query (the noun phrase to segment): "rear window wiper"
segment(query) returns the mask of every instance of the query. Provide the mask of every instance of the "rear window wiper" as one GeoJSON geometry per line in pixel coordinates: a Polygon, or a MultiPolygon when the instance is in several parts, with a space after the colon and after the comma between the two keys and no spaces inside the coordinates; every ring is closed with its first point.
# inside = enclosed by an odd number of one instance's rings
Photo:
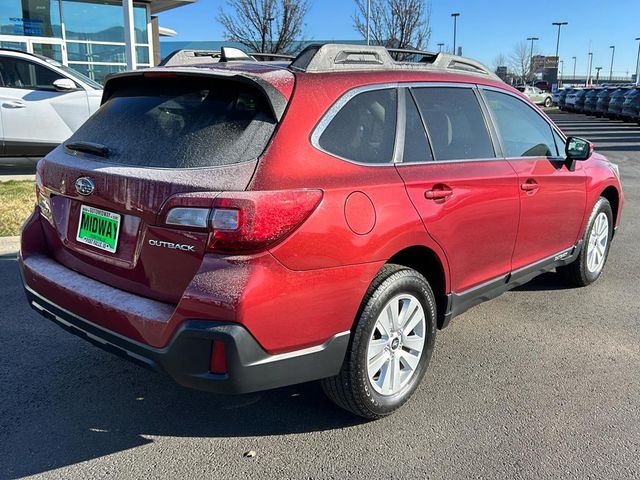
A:
{"type": "Polygon", "coordinates": [[[79,141],[70,142],[63,145],[68,149],[81,152],[88,153],[105,158],[109,157],[109,148],[101,144],[91,142],[79,141]]]}

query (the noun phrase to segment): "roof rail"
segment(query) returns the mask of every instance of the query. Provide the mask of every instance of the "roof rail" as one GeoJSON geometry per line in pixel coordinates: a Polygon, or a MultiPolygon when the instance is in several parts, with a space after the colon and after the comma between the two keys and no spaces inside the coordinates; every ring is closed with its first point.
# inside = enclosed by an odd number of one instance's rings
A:
{"type": "Polygon", "coordinates": [[[313,44],[304,49],[291,63],[290,68],[300,71],[312,73],[360,70],[423,70],[456,71],[483,76],[495,80],[502,81],[497,75],[481,63],[471,59],[442,52],[437,53],[419,50],[407,49],[386,48],[382,46],[375,46],[340,44],[313,44]],[[392,54],[399,56],[417,56],[420,60],[412,62],[394,60],[392,54]]]}
{"type": "Polygon", "coordinates": [[[294,60],[296,57],[293,55],[283,54],[264,52],[252,52],[247,55],[249,55],[257,59],[264,58],[268,58],[288,60],[294,60]]]}
{"type": "Polygon", "coordinates": [[[253,62],[258,61],[239,49],[231,47],[223,47],[219,50],[206,50],[184,49],[175,50],[162,60],[159,66],[169,66],[201,64],[223,62],[229,62],[244,61],[253,62]]]}

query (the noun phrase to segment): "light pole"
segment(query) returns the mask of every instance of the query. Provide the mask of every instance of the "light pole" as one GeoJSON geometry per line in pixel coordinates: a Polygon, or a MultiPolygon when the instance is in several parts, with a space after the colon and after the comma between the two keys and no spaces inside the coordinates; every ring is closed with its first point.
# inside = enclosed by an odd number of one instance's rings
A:
{"type": "Polygon", "coordinates": [[[601,67],[595,67],[597,73],[596,74],[596,85],[597,87],[599,82],[599,78],[600,70],[603,68],[601,67]]]}
{"type": "Polygon", "coordinates": [[[575,85],[576,73],[576,63],[577,57],[575,56],[572,57],[574,63],[573,64],[573,81],[575,85]]]}
{"type": "Polygon", "coordinates": [[[437,43],[437,45],[439,48],[439,53],[442,52],[442,48],[444,45],[444,43],[437,43]]]}
{"type": "MultiPolygon", "coordinates": [[[[640,86],[640,43],[639,43],[637,59],[636,72],[636,86],[640,86]]],[[[637,41],[640,41],[640,37],[634,39],[637,41]]]]}
{"type": "Polygon", "coordinates": [[[533,42],[539,40],[539,38],[537,37],[529,37],[528,36],[527,41],[531,41],[530,60],[530,64],[529,69],[530,67],[530,73],[529,78],[533,77],[533,64],[532,60],[533,54],[533,47],[534,49],[533,42]]]}
{"type": "Polygon", "coordinates": [[[367,27],[366,38],[367,45],[370,45],[370,20],[371,4],[371,0],[368,0],[367,5],[367,14],[366,23],[367,27]]]}
{"type": "Polygon", "coordinates": [[[559,84],[561,87],[562,83],[563,75],[564,61],[562,60],[558,63],[560,63],[560,69],[559,84]]]}
{"type": "Polygon", "coordinates": [[[456,12],[451,14],[451,17],[453,17],[453,24],[454,22],[453,29],[453,54],[456,55],[456,51],[457,23],[457,19],[460,15],[461,14],[456,12]]]}
{"type": "Polygon", "coordinates": [[[588,53],[589,58],[588,67],[588,73],[586,81],[585,86],[589,86],[591,82],[591,75],[592,67],[593,53],[591,52],[588,53]]]}
{"type": "Polygon", "coordinates": [[[609,82],[613,81],[612,80],[613,68],[615,49],[615,47],[616,46],[612,45],[608,48],[612,49],[611,63],[610,68],[609,82]]]}
{"type": "MultiPolygon", "coordinates": [[[[556,55],[556,62],[559,62],[559,51],[560,33],[561,27],[564,26],[568,25],[568,22],[554,22],[551,24],[558,27],[556,50],[555,57],[556,55]]],[[[557,71],[557,66],[556,68],[556,73],[557,71]]]]}
{"type": "Polygon", "coordinates": [[[556,49],[556,53],[555,55],[557,59],[559,56],[559,48],[560,34],[560,30],[562,26],[568,25],[568,22],[553,22],[552,25],[557,26],[558,26],[557,42],[556,49]]]}

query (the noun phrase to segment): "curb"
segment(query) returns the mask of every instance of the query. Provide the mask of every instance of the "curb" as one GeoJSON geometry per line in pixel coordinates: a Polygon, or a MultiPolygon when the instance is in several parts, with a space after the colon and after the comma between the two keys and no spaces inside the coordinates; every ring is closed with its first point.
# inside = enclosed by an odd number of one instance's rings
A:
{"type": "Polygon", "coordinates": [[[20,236],[11,236],[9,237],[0,237],[0,256],[5,256],[17,253],[20,247],[20,236]]]}

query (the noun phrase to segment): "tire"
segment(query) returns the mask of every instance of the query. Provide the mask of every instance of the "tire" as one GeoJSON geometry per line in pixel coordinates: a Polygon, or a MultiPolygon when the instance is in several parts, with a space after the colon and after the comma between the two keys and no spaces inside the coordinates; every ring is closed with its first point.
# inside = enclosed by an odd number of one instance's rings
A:
{"type": "Polygon", "coordinates": [[[547,97],[544,102],[544,107],[546,108],[550,108],[552,105],[552,99],[549,97],[547,97]]]}
{"type": "MultiPolygon", "coordinates": [[[[434,348],[436,332],[436,303],[434,294],[427,280],[418,271],[399,265],[389,264],[384,266],[376,276],[365,294],[354,325],[350,343],[339,375],[320,381],[324,392],[335,404],[361,417],[369,419],[379,419],[396,411],[410,398],[418,386],[428,366],[434,348]],[[389,308],[400,310],[397,322],[407,321],[412,324],[418,321],[415,327],[405,323],[406,328],[413,328],[398,336],[394,333],[385,335],[381,324],[392,325],[387,321],[389,308]],[[422,337],[422,351],[417,352],[422,337]],[[414,312],[407,320],[407,311],[414,312]],[[421,318],[418,306],[423,314],[421,318]]],[[[396,332],[403,329],[395,328],[396,332]]]]}
{"type": "Polygon", "coordinates": [[[593,209],[583,236],[583,242],[580,254],[571,264],[557,268],[557,272],[561,274],[570,284],[581,287],[586,286],[594,282],[600,277],[607,259],[611,243],[614,221],[611,206],[607,199],[600,197],[593,209]],[[602,230],[603,218],[606,218],[606,236],[603,235],[604,230],[602,230]],[[606,239],[606,243],[603,247],[601,242],[606,239]]]}

